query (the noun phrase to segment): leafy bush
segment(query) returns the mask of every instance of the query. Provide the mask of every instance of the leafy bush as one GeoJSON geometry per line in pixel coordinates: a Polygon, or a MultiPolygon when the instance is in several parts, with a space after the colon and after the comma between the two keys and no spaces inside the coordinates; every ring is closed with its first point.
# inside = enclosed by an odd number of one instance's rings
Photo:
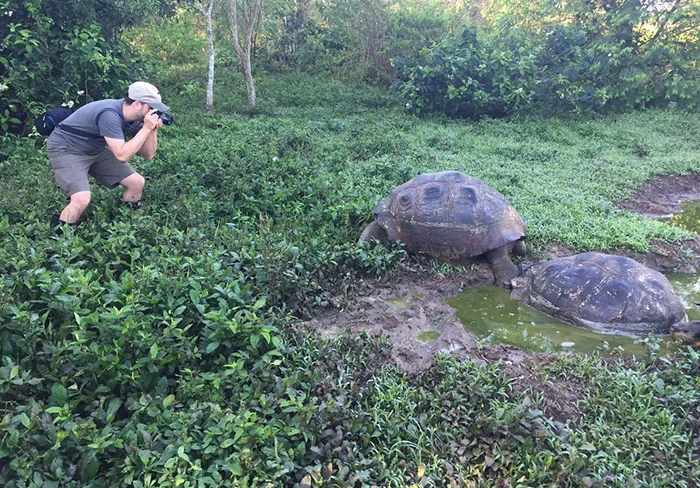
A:
{"type": "Polygon", "coordinates": [[[35,116],[46,108],[63,104],[71,106],[111,96],[122,96],[127,84],[144,73],[144,60],[113,36],[129,19],[138,19],[147,14],[150,2],[128,2],[139,14],[135,17],[122,17],[124,3],[120,2],[111,9],[108,1],[100,3],[101,12],[97,12],[96,2],[68,2],[53,0],[33,0],[26,2],[2,0],[0,4],[0,31],[4,35],[0,42],[0,106],[4,107],[0,117],[0,128],[3,133],[26,134],[35,116]]]}
{"type": "Polygon", "coordinates": [[[431,47],[427,55],[413,54],[409,62],[398,58],[394,61],[401,74],[399,86],[408,108],[415,113],[433,111],[461,117],[500,116],[533,108],[582,111],[619,111],[670,104],[691,109],[700,107],[700,88],[696,59],[700,50],[700,41],[696,33],[699,22],[697,9],[689,4],[671,4],[652,7],[643,2],[623,0],[614,6],[607,3],[577,1],[559,5],[543,0],[534,7],[526,2],[514,2],[501,9],[494,9],[487,23],[468,30],[459,38],[448,40],[431,47]]]}
{"type": "Polygon", "coordinates": [[[530,104],[533,98],[536,68],[535,57],[522,46],[515,51],[487,44],[478,40],[476,28],[464,29],[460,41],[444,41],[430,50],[430,55],[419,64],[406,64],[400,59],[395,59],[394,64],[403,73],[404,79],[400,84],[400,93],[406,101],[406,108],[412,113],[431,112],[441,112],[453,116],[477,119],[483,116],[500,117],[530,104]]]}

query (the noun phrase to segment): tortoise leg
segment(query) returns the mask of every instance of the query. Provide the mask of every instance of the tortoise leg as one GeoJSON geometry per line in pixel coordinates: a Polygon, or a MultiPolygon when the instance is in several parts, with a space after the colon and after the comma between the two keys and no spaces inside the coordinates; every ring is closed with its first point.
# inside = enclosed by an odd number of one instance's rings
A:
{"type": "Polygon", "coordinates": [[[525,256],[527,252],[524,240],[520,239],[513,244],[513,247],[512,252],[517,255],[520,256],[525,256]]]}
{"type": "Polygon", "coordinates": [[[379,224],[376,220],[375,220],[366,227],[363,231],[359,239],[360,241],[369,242],[374,239],[377,240],[384,245],[388,245],[390,242],[389,238],[386,232],[379,224]]]}
{"type": "Polygon", "coordinates": [[[510,259],[508,255],[508,249],[506,245],[486,253],[486,258],[489,262],[496,279],[496,283],[500,285],[510,286],[511,280],[519,275],[519,271],[517,267],[510,259]]]}

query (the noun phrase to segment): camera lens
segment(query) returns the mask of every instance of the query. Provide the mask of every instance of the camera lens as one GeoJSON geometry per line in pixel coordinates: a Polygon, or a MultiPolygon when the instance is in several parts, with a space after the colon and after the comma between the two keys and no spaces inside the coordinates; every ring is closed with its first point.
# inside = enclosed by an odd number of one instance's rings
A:
{"type": "Polygon", "coordinates": [[[173,117],[169,114],[158,111],[157,113],[158,115],[162,121],[163,125],[169,125],[173,123],[173,117]]]}

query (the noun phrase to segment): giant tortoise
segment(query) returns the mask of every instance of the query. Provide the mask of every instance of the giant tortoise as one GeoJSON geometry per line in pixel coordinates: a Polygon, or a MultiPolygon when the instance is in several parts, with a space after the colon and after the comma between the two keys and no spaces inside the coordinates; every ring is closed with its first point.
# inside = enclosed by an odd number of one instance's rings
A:
{"type": "Polygon", "coordinates": [[[648,333],[667,334],[673,324],[686,320],[685,308],[666,277],[628,257],[594,252],[588,252],[577,255],[556,259],[530,268],[520,277],[513,281],[513,297],[518,298],[544,313],[573,324],[596,332],[631,335],[644,335],[648,333]]]}
{"type": "Polygon", "coordinates": [[[386,245],[392,242],[402,242],[408,252],[418,253],[423,252],[439,260],[454,264],[470,264],[475,256],[484,255],[489,262],[498,283],[509,284],[511,279],[519,275],[519,270],[508,257],[510,251],[523,256],[526,251],[523,240],[526,234],[526,223],[502,194],[477,179],[455,171],[422,174],[393,189],[389,196],[379,202],[373,209],[376,219],[365,228],[360,237],[361,241],[377,240],[386,245]]]}

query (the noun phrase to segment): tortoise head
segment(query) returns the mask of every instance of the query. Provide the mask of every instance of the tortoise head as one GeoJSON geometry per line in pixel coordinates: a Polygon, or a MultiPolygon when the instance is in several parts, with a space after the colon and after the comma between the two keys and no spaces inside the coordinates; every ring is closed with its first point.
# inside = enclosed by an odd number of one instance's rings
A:
{"type": "Polygon", "coordinates": [[[670,333],[672,338],[679,340],[697,349],[700,349],[700,321],[689,321],[685,322],[678,322],[672,325],[670,329],[670,333]]]}

